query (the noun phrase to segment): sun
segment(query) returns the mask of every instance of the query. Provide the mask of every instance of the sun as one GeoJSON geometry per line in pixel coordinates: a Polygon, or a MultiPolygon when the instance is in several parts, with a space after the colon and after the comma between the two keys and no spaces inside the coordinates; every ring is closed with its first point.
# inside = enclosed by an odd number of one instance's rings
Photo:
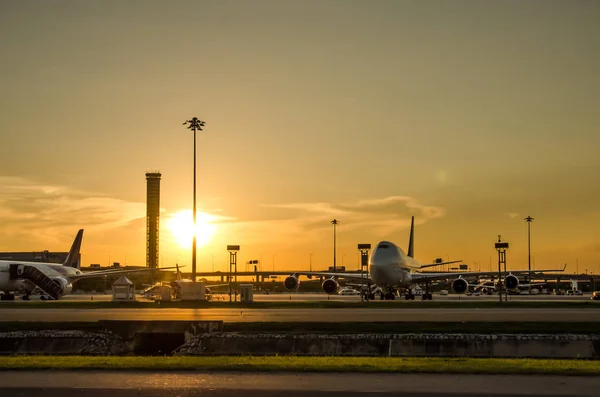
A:
{"type": "MultiPolygon", "coordinates": [[[[171,235],[180,246],[186,248],[191,246],[194,233],[193,216],[191,210],[181,210],[171,215],[167,220],[166,225],[171,235]]],[[[197,212],[197,224],[196,226],[197,246],[201,247],[207,244],[216,232],[217,226],[213,223],[214,217],[208,214],[201,212],[197,212]]]]}

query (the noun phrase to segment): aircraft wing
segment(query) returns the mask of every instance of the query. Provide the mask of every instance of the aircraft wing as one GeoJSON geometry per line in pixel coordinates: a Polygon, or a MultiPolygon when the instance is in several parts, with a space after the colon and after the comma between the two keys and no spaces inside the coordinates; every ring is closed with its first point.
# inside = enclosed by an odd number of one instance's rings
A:
{"type": "MultiPolygon", "coordinates": [[[[489,276],[487,277],[497,276],[499,272],[445,272],[441,273],[411,273],[412,280],[415,284],[426,282],[458,278],[459,277],[467,278],[489,276]]],[[[314,277],[341,278],[361,282],[372,282],[368,274],[363,276],[359,273],[335,272],[321,272],[300,271],[290,274],[296,276],[301,276],[314,277]]],[[[512,271],[502,272],[503,276],[509,273],[515,275],[527,274],[529,270],[510,270],[512,271]]],[[[566,264],[561,270],[552,269],[540,270],[535,270],[535,273],[554,272],[564,272],[566,268],[566,264]]]]}
{"type": "Polygon", "coordinates": [[[228,286],[232,285],[228,283],[225,283],[221,284],[209,284],[211,285],[205,284],[205,287],[211,288],[215,288],[228,286]]]}
{"type": "Polygon", "coordinates": [[[518,288],[527,288],[535,286],[540,286],[548,284],[546,283],[533,283],[529,284],[519,284],[518,288]]]}
{"type": "Polygon", "coordinates": [[[300,276],[301,275],[309,277],[309,278],[314,277],[324,277],[331,278],[331,277],[347,279],[351,280],[355,280],[370,281],[370,277],[367,273],[364,276],[359,273],[335,272],[312,272],[300,271],[298,272],[294,272],[290,275],[300,276]]]}
{"type": "Polygon", "coordinates": [[[229,284],[214,284],[212,285],[205,285],[205,288],[208,288],[211,292],[215,293],[215,289],[221,291],[229,292],[223,288],[231,287],[231,285],[229,284]]]}
{"type": "Polygon", "coordinates": [[[74,282],[83,279],[100,277],[118,275],[140,272],[151,272],[163,270],[175,269],[177,267],[164,267],[162,268],[147,268],[141,269],[119,270],[103,270],[97,271],[85,272],[80,275],[68,277],[71,282],[74,282]]]}
{"type": "MultiPolygon", "coordinates": [[[[446,272],[442,273],[411,273],[412,281],[416,283],[462,277],[465,278],[489,276],[487,277],[497,276],[499,272],[446,272]]],[[[511,270],[506,272],[500,272],[504,275],[510,274],[517,275],[528,274],[529,270],[511,270]]],[[[564,272],[566,268],[566,264],[561,270],[552,269],[540,270],[535,270],[535,273],[553,272],[555,273],[560,272],[564,272]]]]}

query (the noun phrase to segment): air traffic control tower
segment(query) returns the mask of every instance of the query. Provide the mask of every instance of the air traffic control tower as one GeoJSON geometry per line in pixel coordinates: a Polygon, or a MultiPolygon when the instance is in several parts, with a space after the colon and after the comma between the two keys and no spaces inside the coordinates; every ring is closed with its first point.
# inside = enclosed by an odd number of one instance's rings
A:
{"type": "Polygon", "coordinates": [[[146,262],[147,267],[154,268],[158,268],[159,248],[160,198],[160,188],[161,172],[149,172],[144,175],[146,175],[147,187],[147,212],[146,227],[147,231],[146,262]]]}

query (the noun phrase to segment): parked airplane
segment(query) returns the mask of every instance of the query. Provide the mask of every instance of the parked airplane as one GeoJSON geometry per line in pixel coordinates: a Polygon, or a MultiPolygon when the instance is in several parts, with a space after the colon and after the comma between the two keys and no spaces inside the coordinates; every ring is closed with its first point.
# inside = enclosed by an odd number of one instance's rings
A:
{"type": "MultiPolygon", "coordinates": [[[[429,285],[433,281],[453,279],[452,288],[456,293],[465,293],[468,289],[470,284],[466,278],[474,278],[482,276],[492,276],[498,274],[493,272],[467,272],[421,273],[422,269],[439,265],[460,262],[462,261],[454,261],[421,265],[414,257],[414,215],[411,220],[411,227],[407,254],[394,243],[387,241],[379,242],[371,255],[369,262],[369,274],[367,279],[356,273],[322,272],[296,272],[284,279],[284,287],[288,290],[296,290],[300,285],[299,275],[328,277],[322,284],[322,289],[329,294],[334,294],[339,290],[338,278],[346,279],[357,282],[366,282],[368,286],[366,295],[367,299],[374,299],[374,288],[381,287],[380,298],[394,300],[396,295],[404,295],[406,300],[414,300],[413,285],[424,286],[425,291],[422,295],[422,300],[432,300],[432,294],[428,291],[429,285]]],[[[504,278],[505,285],[512,285],[519,282],[515,274],[525,274],[528,270],[510,271],[504,278]]],[[[537,270],[537,273],[554,270],[537,270]]]]}
{"type": "MultiPolygon", "coordinates": [[[[143,295],[149,298],[160,298],[164,287],[169,289],[173,298],[176,299],[182,299],[186,284],[192,283],[192,279],[184,279],[182,273],[179,269],[179,265],[176,264],[176,279],[170,282],[162,281],[149,286],[143,291],[143,295]]],[[[217,284],[205,285],[205,300],[211,300],[217,294],[214,290],[218,288],[226,287],[230,287],[230,284],[217,284]]],[[[226,294],[225,290],[218,293],[220,294],[226,294]]]]}
{"type": "Polygon", "coordinates": [[[136,272],[154,271],[158,269],[134,269],[128,270],[114,269],[86,272],[80,270],[79,255],[83,234],[83,228],[77,234],[66,259],[62,264],[53,263],[1,260],[0,261],[0,300],[14,300],[16,293],[20,294],[23,300],[28,300],[33,291],[38,288],[52,299],[57,299],[71,292],[74,283],[82,279],[117,275],[136,272]]]}
{"type": "MultiPolygon", "coordinates": [[[[513,275],[514,279],[510,277],[507,282],[506,278],[504,284],[507,290],[510,292],[518,293],[522,291],[527,290],[531,287],[540,286],[547,284],[542,282],[540,283],[529,283],[521,284],[519,279],[513,275]]],[[[478,292],[483,292],[488,294],[492,294],[493,292],[497,292],[498,288],[498,284],[493,281],[495,280],[486,278],[487,279],[481,279],[477,285],[473,285],[473,291],[478,292]]]]}

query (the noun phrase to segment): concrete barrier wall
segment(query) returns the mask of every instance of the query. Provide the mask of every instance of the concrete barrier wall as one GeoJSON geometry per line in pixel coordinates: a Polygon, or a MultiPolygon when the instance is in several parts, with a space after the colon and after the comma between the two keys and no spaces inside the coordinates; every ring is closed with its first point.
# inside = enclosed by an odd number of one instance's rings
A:
{"type": "Polygon", "coordinates": [[[118,335],[125,340],[132,340],[138,334],[167,334],[180,333],[185,335],[186,340],[194,335],[215,332],[223,332],[223,321],[170,321],[124,320],[101,320],[100,323],[104,330],[118,335]]]}
{"type": "Polygon", "coordinates": [[[0,355],[104,355],[119,355],[127,352],[127,347],[119,337],[113,334],[76,331],[22,331],[18,332],[0,333],[0,355]]]}
{"type": "Polygon", "coordinates": [[[0,333],[0,355],[27,354],[114,355],[131,354],[168,354],[172,352],[176,355],[279,355],[396,356],[451,357],[515,357],[600,359],[600,335],[513,335],[431,334],[340,334],[336,335],[304,334],[273,334],[207,333],[192,335],[185,328],[176,333],[158,327],[158,333],[146,332],[137,335],[129,342],[118,335],[108,332],[97,333],[77,331],[32,331],[0,333]]]}
{"type": "Polygon", "coordinates": [[[375,334],[341,335],[248,334],[226,333],[197,335],[175,351],[176,355],[329,355],[374,356],[491,357],[577,358],[600,359],[600,337],[596,335],[512,335],[422,334],[375,334]]]}

